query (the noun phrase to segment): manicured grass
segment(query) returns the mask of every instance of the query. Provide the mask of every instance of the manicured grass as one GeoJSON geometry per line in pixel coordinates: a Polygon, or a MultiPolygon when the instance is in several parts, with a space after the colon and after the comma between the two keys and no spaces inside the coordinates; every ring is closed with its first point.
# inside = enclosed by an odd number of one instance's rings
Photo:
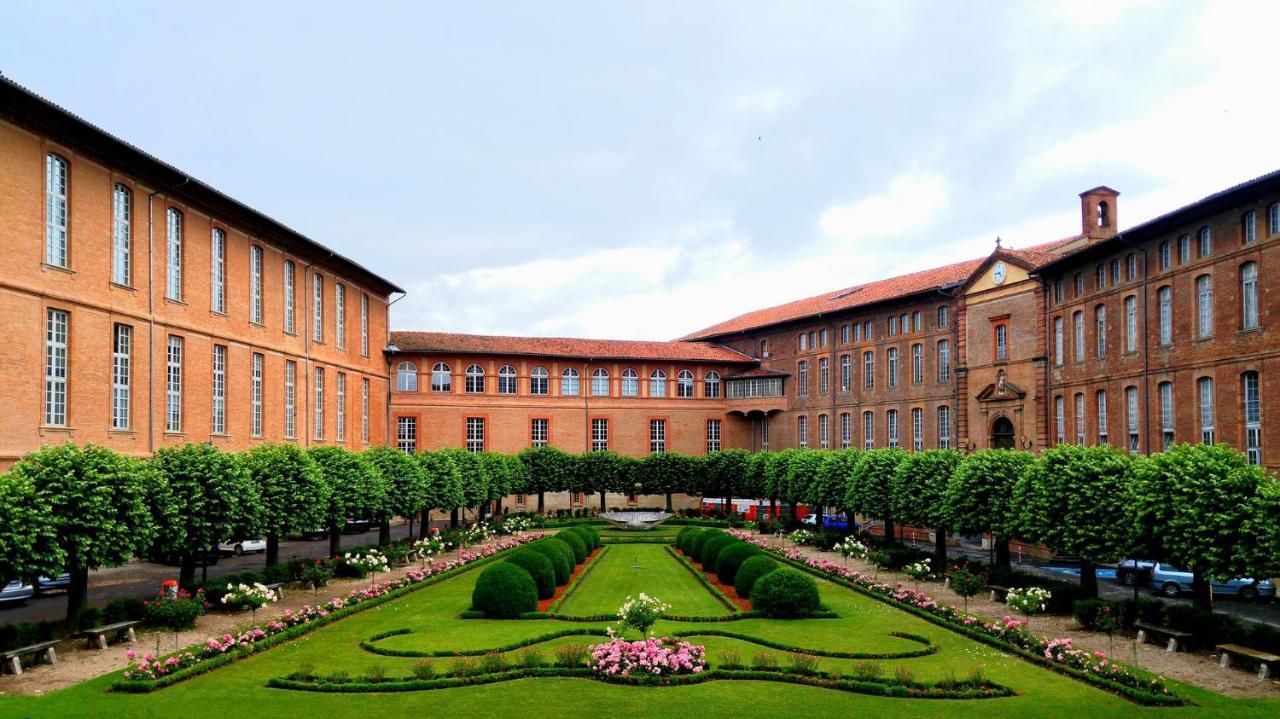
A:
{"type": "Polygon", "coordinates": [[[731,613],[683,567],[669,556],[665,545],[649,544],[612,544],[609,552],[598,560],[573,593],[560,605],[559,613],[576,616],[613,615],[626,598],[643,592],[655,595],[671,606],[670,613],[674,615],[697,616],[723,616],[731,613]]]}
{"type": "MultiPolygon", "coordinates": [[[[920,645],[889,635],[894,629],[922,636],[939,645],[940,652],[922,658],[876,661],[889,676],[899,667],[909,668],[919,680],[937,679],[952,673],[961,678],[977,665],[992,680],[1015,690],[1016,697],[979,700],[913,700],[878,697],[766,682],[720,681],[679,688],[615,686],[587,679],[528,679],[492,685],[396,694],[322,694],[266,688],[266,681],[310,665],[318,673],[346,672],[356,677],[379,665],[391,676],[406,676],[417,659],[379,656],[359,649],[359,641],[390,629],[407,628],[413,633],[383,639],[378,645],[426,651],[483,650],[574,627],[604,628],[606,623],[575,623],[551,620],[460,620],[479,572],[471,571],[342,620],[282,646],[149,695],[109,694],[111,675],[42,697],[0,697],[0,717],[59,719],[82,717],[323,717],[375,719],[422,715],[535,719],[567,717],[753,717],[830,716],[1000,718],[1124,717],[1195,718],[1213,717],[1270,718],[1280,716],[1280,700],[1232,700],[1190,687],[1175,687],[1197,705],[1178,708],[1145,708],[983,646],[938,626],[828,582],[819,582],[822,602],[840,614],[838,619],[780,621],[756,619],[710,624],[659,622],[657,633],[681,634],[704,629],[728,630],[791,645],[840,651],[881,652],[906,651],[920,645]]],[[[596,586],[581,589],[621,596],[643,590],[672,603],[691,586],[683,568],[666,558],[674,572],[624,590],[596,581],[600,566],[589,577],[596,586]]],[[[734,639],[702,636],[712,665],[727,651],[737,652],[745,662],[762,650],[781,658],[786,653],[734,639]]],[[[659,566],[661,546],[617,546],[609,552],[643,551],[643,561],[659,566]]],[[[599,641],[591,637],[562,637],[538,646],[549,658],[557,645],[599,641]]],[[[820,658],[823,670],[852,671],[856,660],[820,658]]],[[[614,569],[619,573],[634,571],[621,553],[614,569]]],[[[448,669],[449,658],[432,660],[440,672],[448,669]]]]}

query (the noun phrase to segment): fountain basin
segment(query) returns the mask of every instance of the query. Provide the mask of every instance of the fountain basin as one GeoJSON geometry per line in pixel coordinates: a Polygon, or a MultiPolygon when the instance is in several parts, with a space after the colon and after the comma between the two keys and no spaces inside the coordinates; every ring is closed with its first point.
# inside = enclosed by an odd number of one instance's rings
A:
{"type": "Polygon", "coordinates": [[[674,515],[667,512],[637,511],[615,511],[600,514],[599,517],[607,521],[615,528],[637,531],[652,530],[674,515]]]}

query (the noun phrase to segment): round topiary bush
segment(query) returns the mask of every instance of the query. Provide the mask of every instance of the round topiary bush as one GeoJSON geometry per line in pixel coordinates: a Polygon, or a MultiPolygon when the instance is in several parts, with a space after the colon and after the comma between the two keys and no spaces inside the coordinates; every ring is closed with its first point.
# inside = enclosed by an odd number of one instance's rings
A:
{"type": "Polygon", "coordinates": [[[748,558],[742,562],[738,569],[734,580],[735,590],[738,596],[744,598],[750,598],[752,591],[757,580],[779,568],[779,563],[762,553],[748,558]]]}
{"type": "Polygon", "coordinates": [[[521,549],[508,556],[505,560],[526,570],[534,580],[539,600],[548,599],[554,596],[556,584],[555,572],[550,560],[542,554],[528,549],[521,549]]]}
{"type": "Polygon", "coordinates": [[[747,559],[762,552],[757,546],[744,542],[738,542],[721,550],[716,559],[715,570],[718,578],[722,583],[732,585],[735,581],[736,575],[742,563],[747,559]]]}
{"type": "Polygon", "coordinates": [[[693,528],[692,526],[684,526],[677,534],[673,542],[675,546],[683,551],[685,539],[693,528]]]}
{"type": "Polygon", "coordinates": [[[566,585],[571,575],[573,566],[571,549],[563,542],[554,538],[550,538],[527,545],[529,549],[539,553],[546,557],[551,563],[557,585],[566,585]]]}
{"type": "Polygon", "coordinates": [[[691,534],[689,540],[688,556],[695,561],[698,561],[701,555],[702,548],[707,541],[717,536],[726,536],[722,530],[714,529],[702,529],[695,534],[691,534]]]}
{"type": "Polygon", "coordinates": [[[694,556],[693,543],[704,533],[703,529],[695,527],[690,527],[688,532],[678,544],[678,548],[685,554],[690,556],[694,556]]]}
{"type": "Polygon", "coordinates": [[[584,525],[576,525],[568,528],[584,541],[586,548],[588,556],[599,546],[599,541],[598,536],[591,527],[584,525]]]}
{"type": "Polygon", "coordinates": [[[503,560],[487,568],[477,578],[472,597],[473,609],[483,612],[487,618],[518,618],[522,613],[536,611],[538,598],[537,589],[534,579],[526,570],[521,567],[503,560]]]}
{"type": "Polygon", "coordinates": [[[703,544],[699,558],[702,567],[707,571],[714,571],[716,567],[716,561],[719,553],[724,549],[742,541],[726,534],[723,534],[709,539],[703,544]]]}
{"type": "Polygon", "coordinates": [[[780,568],[759,578],[755,583],[750,596],[753,609],[760,611],[773,618],[794,618],[807,616],[818,609],[820,605],[817,584],[810,576],[788,568],[780,568]]]}
{"type": "Polygon", "coordinates": [[[578,533],[571,531],[562,531],[557,534],[555,538],[560,540],[569,546],[573,554],[573,560],[575,564],[580,564],[585,561],[588,554],[588,550],[586,544],[582,538],[578,533]]]}

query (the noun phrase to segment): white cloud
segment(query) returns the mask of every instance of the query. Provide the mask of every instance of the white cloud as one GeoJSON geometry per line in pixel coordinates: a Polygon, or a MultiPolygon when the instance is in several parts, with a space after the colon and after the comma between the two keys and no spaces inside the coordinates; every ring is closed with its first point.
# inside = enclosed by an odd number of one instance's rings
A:
{"type": "Polygon", "coordinates": [[[744,91],[730,97],[728,104],[729,108],[736,112],[771,116],[796,103],[799,98],[797,93],[777,87],[754,88],[744,91]]]}
{"type": "Polygon", "coordinates": [[[848,242],[905,235],[930,227],[949,206],[950,196],[945,177],[936,173],[912,171],[897,175],[885,191],[850,202],[831,206],[822,212],[819,223],[822,232],[829,237],[848,242]]]}

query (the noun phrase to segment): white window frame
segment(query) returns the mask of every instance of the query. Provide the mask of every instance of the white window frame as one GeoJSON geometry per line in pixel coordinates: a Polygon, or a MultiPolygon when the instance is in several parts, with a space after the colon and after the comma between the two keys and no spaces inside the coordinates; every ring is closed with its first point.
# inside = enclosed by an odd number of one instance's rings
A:
{"type": "Polygon", "coordinates": [[[313,440],[324,441],[324,400],[325,368],[318,367],[313,370],[314,375],[313,428],[313,440]]]}
{"type": "Polygon", "coordinates": [[[343,443],[346,439],[346,373],[342,372],[336,372],[335,399],[335,441],[343,443]]]}
{"type": "Polygon", "coordinates": [[[451,366],[445,362],[437,362],[433,364],[431,379],[431,388],[432,392],[452,393],[452,381],[451,366]]]}
{"type": "Polygon", "coordinates": [[[464,392],[467,394],[483,394],[486,389],[486,380],[484,368],[477,363],[470,363],[465,370],[465,375],[464,392]]]}
{"type": "Polygon", "coordinates": [[[1109,445],[1108,407],[1108,399],[1106,390],[1098,390],[1095,394],[1096,417],[1098,445],[1109,445]]]}
{"type": "Polygon", "coordinates": [[[676,383],[677,397],[687,399],[695,397],[695,382],[693,373],[688,370],[681,370],[677,375],[676,383]]]}
{"type": "Polygon", "coordinates": [[[369,308],[369,299],[367,294],[361,292],[360,297],[360,335],[361,355],[365,357],[369,357],[369,335],[368,330],[369,308]]]}
{"type": "Polygon", "coordinates": [[[888,409],[886,413],[887,448],[895,448],[899,447],[899,432],[898,411],[895,409],[888,409]]]}
{"type": "Polygon", "coordinates": [[[559,392],[561,396],[580,396],[581,389],[580,384],[580,374],[576,368],[565,368],[561,374],[559,392]]]}
{"type": "MultiPolygon", "coordinates": [[[[610,390],[610,375],[607,369],[603,368],[597,368],[592,372],[591,389],[591,395],[597,397],[605,397],[609,396],[610,390]]],[[[659,385],[660,389],[657,395],[654,394],[654,382],[651,376],[650,387],[650,392],[651,396],[665,396],[665,374],[660,371],[656,371],[663,379],[659,385]]]]}
{"type": "Polygon", "coordinates": [[[69,268],[69,215],[68,211],[69,179],[69,162],[64,158],[54,153],[47,153],[45,173],[45,222],[46,226],[45,245],[45,263],[51,266],[62,268],[69,268]]]}
{"type": "Polygon", "coordinates": [[[1128,450],[1131,455],[1136,455],[1140,453],[1141,445],[1139,426],[1139,398],[1137,386],[1130,386],[1125,388],[1126,406],[1126,421],[1128,433],[1128,450]]]}
{"type": "Polygon", "coordinates": [[[215,435],[227,435],[226,420],[226,390],[228,351],[227,346],[214,344],[212,350],[211,413],[211,433],[215,435]]]}
{"type": "Polygon", "coordinates": [[[395,375],[396,392],[417,392],[418,378],[418,369],[416,363],[408,360],[403,360],[396,365],[395,375]]]}
{"type": "Polygon", "coordinates": [[[286,259],[283,263],[283,323],[284,331],[289,334],[294,334],[296,330],[295,320],[296,294],[295,282],[296,276],[296,267],[294,261],[286,259]]]}
{"type": "Polygon", "coordinates": [[[131,369],[132,325],[118,323],[113,325],[112,352],[112,414],[111,429],[116,430],[129,430],[131,422],[131,369]]]}
{"type": "Polygon", "coordinates": [[[1162,437],[1162,449],[1166,449],[1174,443],[1175,437],[1175,425],[1173,384],[1170,380],[1158,383],[1159,410],[1160,414],[1162,437]]]}
{"type": "Polygon", "coordinates": [[[1251,261],[1243,264],[1240,271],[1241,281],[1241,317],[1242,329],[1247,330],[1257,329],[1259,325],[1258,296],[1258,266],[1256,262],[1251,261]]]}
{"type": "Polygon", "coordinates": [[[830,437],[829,416],[826,414],[821,414],[818,416],[819,432],[819,449],[825,449],[829,448],[830,442],[830,437]]]}
{"type": "Polygon", "coordinates": [[[128,187],[120,183],[113,185],[112,282],[122,286],[131,286],[131,227],[132,193],[128,187]]]}
{"type": "Polygon", "coordinates": [[[335,344],[340,349],[346,348],[346,328],[345,305],[346,289],[344,284],[336,281],[333,288],[335,293],[334,300],[335,344]]]}
{"type": "Polygon", "coordinates": [[[923,344],[917,343],[912,345],[911,349],[912,359],[912,382],[917,385],[923,383],[924,371],[923,348],[923,344]]]}
{"type": "Polygon", "coordinates": [[[1124,298],[1125,326],[1125,352],[1129,353],[1133,353],[1137,352],[1138,344],[1138,323],[1137,300],[1136,296],[1130,295],[1124,298]]]}
{"type": "Polygon", "coordinates": [[[505,364],[499,367],[497,388],[498,394],[505,395],[514,395],[518,393],[518,375],[514,367],[508,364],[505,364]]]}
{"type": "Polygon", "coordinates": [[[1245,433],[1245,454],[1250,465],[1262,465],[1262,447],[1260,395],[1260,374],[1255,371],[1247,371],[1242,374],[1242,399],[1245,433]]]}
{"type": "Polygon", "coordinates": [[[948,383],[950,378],[951,371],[950,350],[949,341],[945,339],[938,341],[937,345],[938,363],[938,379],[940,383],[948,383]]]}
{"type": "Polygon", "coordinates": [[[808,370],[808,363],[804,360],[800,360],[797,364],[797,392],[799,396],[808,396],[809,377],[808,370]]]}
{"type": "Polygon", "coordinates": [[[256,244],[250,246],[250,270],[251,322],[260,325],[264,324],[263,284],[264,252],[262,247],[256,244]]]}
{"type": "Polygon", "coordinates": [[[313,342],[319,343],[324,341],[323,322],[324,309],[323,304],[324,295],[323,292],[323,276],[318,272],[313,274],[312,305],[312,336],[313,342]]]}
{"type": "Polygon", "coordinates": [[[292,360],[286,360],[284,375],[284,418],[283,434],[286,439],[296,439],[297,399],[297,363],[292,360]]]}
{"type": "Polygon", "coordinates": [[[1095,333],[1096,355],[1099,358],[1105,358],[1106,354],[1106,330],[1107,328],[1106,305],[1099,305],[1095,307],[1095,333]]]}
{"type": "Polygon", "coordinates": [[[825,357],[820,357],[818,363],[818,391],[822,394],[829,392],[829,377],[830,373],[829,366],[829,358],[825,357]]]}
{"type": "Polygon", "coordinates": [[[1159,342],[1161,346],[1171,345],[1173,340],[1172,307],[1172,288],[1166,285],[1157,289],[1158,310],[1159,342]]]}
{"type": "Polygon", "coordinates": [[[1201,444],[1214,444],[1216,433],[1215,429],[1216,421],[1216,410],[1214,402],[1214,383],[1211,377],[1199,377],[1197,381],[1197,387],[1199,406],[1199,418],[1201,438],[1201,444]]]}
{"type": "Polygon", "coordinates": [[[808,431],[807,416],[803,415],[797,416],[797,443],[799,448],[808,448],[808,431]]]}
{"type": "Polygon", "coordinates": [[[548,369],[543,366],[534,366],[530,372],[530,395],[537,396],[548,396],[550,384],[549,379],[550,375],[548,369]]]}
{"type": "Polygon", "coordinates": [[[532,447],[543,447],[549,445],[549,424],[550,420],[547,418],[536,417],[530,419],[530,438],[532,447]]]}
{"type": "Polygon", "coordinates": [[[183,430],[183,338],[175,335],[169,335],[167,343],[166,370],[166,432],[179,433],[183,430]]]}
{"type": "Polygon", "coordinates": [[[666,423],[665,419],[650,419],[650,453],[662,453],[667,451],[667,444],[666,423]]]}
{"type": "Polygon", "coordinates": [[[851,445],[851,413],[847,412],[840,413],[840,445],[842,449],[848,449],[851,445]]]}
{"type": "Polygon", "coordinates": [[[416,454],[417,448],[417,417],[408,417],[400,416],[396,418],[397,427],[396,434],[396,445],[398,450],[408,455],[416,454]]]}
{"type": "Polygon", "coordinates": [[[722,447],[722,429],[721,420],[717,419],[708,419],[706,424],[707,434],[707,453],[720,451],[722,447]]]}
{"type": "Polygon", "coordinates": [[[863,353],[864,383],[864,389],[874,389],[875,384],[874,379],[875,359],[875,355],[873,351],[866,351],[863,353]]]}
{"type": "Polygon", "coordinates": [[[366,445],[369,443],[370,435],[370,407],[369,403],[370,397],[370,382],[368,378],[362,378],[361,383],[361,442],[366,445]]]}
{"type": "Polygon", "coordinates": [[[919,407],[913,407],[911,410],[912,432],[912,449],[916,452],[922,451],[924,446],[924,436],[923,409],[919,407]]]}
{"type": "Polygon", "coordinates": [[[67,425],[68,405],[68,397],[69,329],[70,315],[67,311],[51,308],[46,311],[45,342],[45,363],[44,426],[63,427],[67,425]]]}
{"type": "Polygon", "coordinates": [[[593,418],[591,423],[592,429],[592,452],[607,451],[609,447],[609,422],[607,418],[593,418]]]}
{"type": "Polygon", "coordinates": [[[479,453],[485,451],[486,435],[485,419],[482,417],[467,417],[465,420],[466,442],[466,450],[473,453],[479,453]]]}
{"type": "Polygon", "coordinates": [[[894,347],[886,348],[886,388],[896,388],[898,384],[898,348],[894,347]]]}
{"type": "Polygon", "coordinates": [[[939,449],[951,449],[952,444],[951,431],[951,408],[947,405],[940,405],[937,409],[938,433],[938,445],[939,449]]]}
{"type": "Polygon", "coordinates": [[[874,413],[869,410],[863,412],[863,443],[864,449],[869,450],[874,448],[874,413]]]}
{"type": "Polygon", "coordinates": [[[1197,305],[1197,336],[1202,339],[1212,337],[1213,333],[1213,281],[1211,275],[1203,274],[1195,278],[1197,305]]]}
{"type": "Polygon", "coordinates": [[[265,356],[260,353],[251,353],[251,436],[260,438],[263,434],[263,396],[264,368],[265,356]]]}
{"type": "Polygon", "coordinates": [[[183,297],[183,229],[184,219],[180,210],[169,206],[166,211],[166,299],[182,302],[183,297]]]}
{"type": "Polygon", "coordinates": [[[1065,415],[1065,398],[1059,395],[1054,398],[1055,418],[1055,445],[1064,445],[1066,440],[1065,415]]]}
{"type": "Polygon", "coordinates": [[[709,371],[704,374],[704,398],[713,399],[718,399],[721,395],[721,377],[719,373],[715,371],[709,371]]]}
{"type": "Polygon", "coordinates": [[[1073,400],[1074,410],[1074,422],[1075,428],[1076,444],[1083,446],[1086,440],[1085,394],[1081,393],[1076,393],[1073,400]]]}

